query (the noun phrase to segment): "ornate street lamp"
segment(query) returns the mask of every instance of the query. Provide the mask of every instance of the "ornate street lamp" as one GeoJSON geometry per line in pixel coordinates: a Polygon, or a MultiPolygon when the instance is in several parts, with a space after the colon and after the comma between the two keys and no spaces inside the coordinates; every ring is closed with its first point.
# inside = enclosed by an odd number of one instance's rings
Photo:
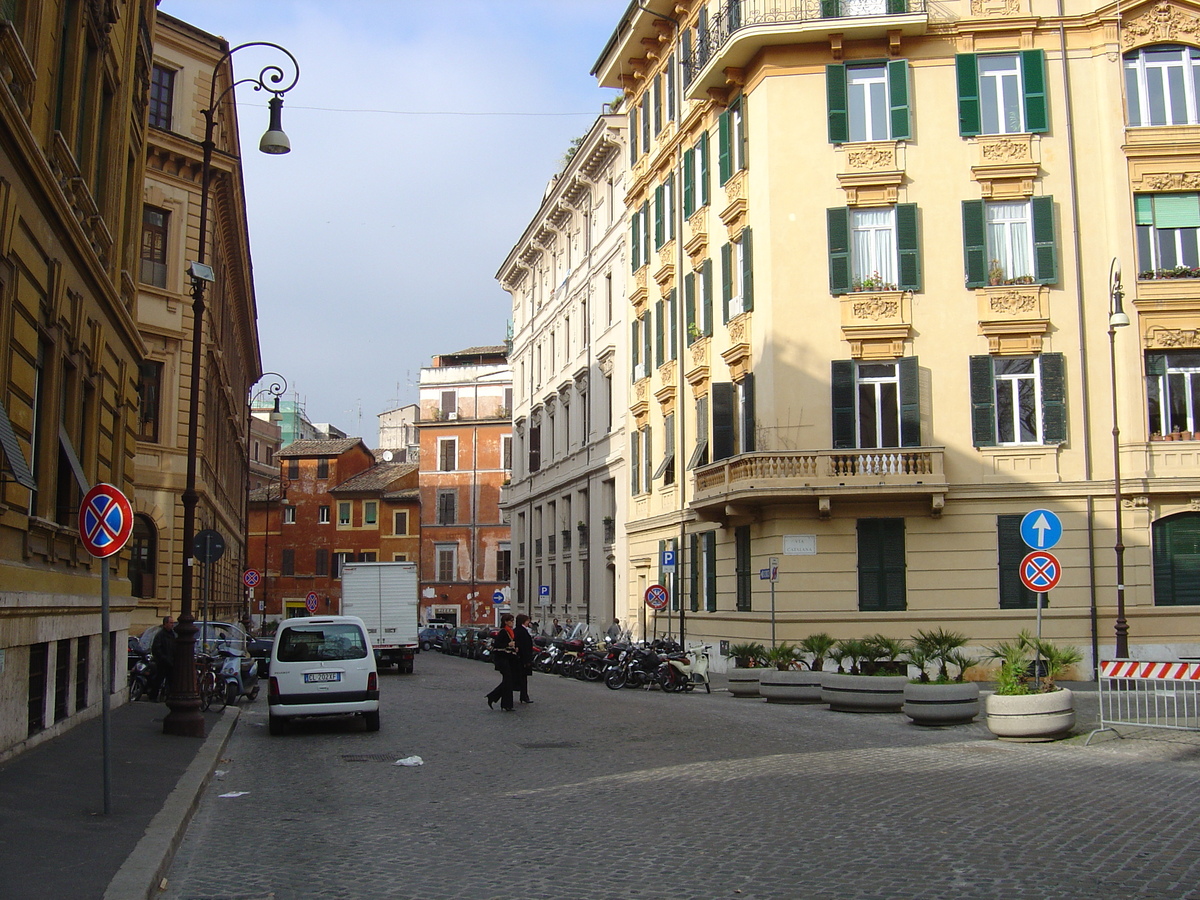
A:
{"type": "Polygon", "coordinates": [[[283,95],[295,86],[299,77],[298,63],[291,53],[279,45],[267,42],[249,42],[229,49],[215,64],[212,74],[208,107],[202,111],[205,121],[205,133],[202,148],[201,191],[197,258],[188,268],[192,288],[193,314],[186,482],[183,494],[183,566],[180,588],[181,609],[176,630],[177,640],[168,706],[170,711],[164,719],[163,733],[184,736],[204,736],[204,724],[195,679],[195,639],[197,631],[192,613],[192,557],[195,532],[195,513],[199,498],[196,489],[204,300],[205,285],[215,281],[214,269],[205,262],[211,172],[217,104],[240,84],[250,83],[256,89],[271,92],[269,128],[260,141],[260,150],[272,155],[290,152],[290,143],[280,127],[283,95]],[[294,72],[289,82],[287,72],[278,65],[268,65],[255,77],[235,80],[218,96],[216,92],[217,76],[222,66],[238,51],[253,46],[273,48],[286,56],[294,72]]]}
{"type": "MultiPolygon", "coordinates": [[[[250,568],[249,549],[250,509],[252,446],[251,425],[256,402],[265,397],[273,398],[273,407],[268,420],[273,424],[277,424],[281,421],[280,398],[287,390],[287,383],[285,377],[275,372],[262,373],[255,385],[271,378],[267,385],[251,395],[247,404],[246,452],[247,456],[246,478],[245,535],[246,568],[250,568]]],[[[268,597],[270,485],[269,481],[268,486],[268,502],[265,519],[266,525],[264,532],[264,555],[262,577],[263,594],[262,598],[263,612],[262,620],[265,625],[266,608],[268,597]]],[[[248,596],[244,614],[252,620],[253,615],[248,596]]],[[[271,482],[277,481],[277,477],[272,477],[271,482]]],[[[278,463],[273,460],[273,464],[277,467],[278,463]]]]}
{"type": "Polygon", "coordinates": [[[1122,302],[1124,294],[1121,279],[1121,268],[1119,260],[1114,258],[1110,265],[1109,288],[1109,319],[1110,367],[1112,398],[1115,528],[1116,593],[1115,656],[1122,659],[1129,657],[1128,640],[1128,626],[1125,609],[1124,552],[1122,529],[1122,509],[1118,413],[1117,401],[1116,350],[1115,337],[1117,328],[1129,326],[1130,322],[1128,315],[1124,312],[1122,302]]]}

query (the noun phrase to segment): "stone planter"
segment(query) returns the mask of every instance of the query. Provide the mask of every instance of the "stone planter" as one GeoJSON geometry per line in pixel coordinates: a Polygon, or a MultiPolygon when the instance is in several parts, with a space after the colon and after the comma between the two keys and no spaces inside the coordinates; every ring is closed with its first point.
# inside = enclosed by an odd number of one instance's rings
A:
{"type": "Polygon", "coordinates": [[[900,712],[904,704],[904,689],[908,682],[907,676],[873,676],[823,673],[822,686],[820,698],[822,702],[828,703],[832,711],[872,713],[885,713],[900,712]]]}
{"type": "Polygon", "coordinates": [[[980,694],[978,684],[971,682],[945,684],[911,683],[905,684],[903,712],[917,725],[934,726],[966,724],[973,721],[980,711],[980,694]]]}
{"type": "Polygon", "coordinates": [[[728,690],[732,696],[742,698],[750,697],[756,698],[760,697],[759,688],[760,675],[768,670],[761,668],[733,668],[728,671],[728,690]]]}
{"type": "Polygon", "coordinates": [[[990,694],[985,701],[987,727],[1000,739],[1017,742],[1051,741],[1066,736],[1075,724],[1072,692],[1068,689],[1060,689],[1055,692],[1013,696],[990,694]]]}
{"type": "Polygon", "coordinates": [[[782,671],[775,669],[767,668],[761,670],[762,674],[760,679],[759,692],[768,702],[781,703],[812,703],[821,702],[821,689],[823,672],[817,671],[791,669],[782,671]]]}

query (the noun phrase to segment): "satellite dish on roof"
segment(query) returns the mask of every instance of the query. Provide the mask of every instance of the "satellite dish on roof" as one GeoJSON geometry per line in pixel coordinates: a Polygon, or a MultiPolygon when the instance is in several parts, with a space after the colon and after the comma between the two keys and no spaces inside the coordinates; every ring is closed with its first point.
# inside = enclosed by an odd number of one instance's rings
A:
{"type": "Polygon", "coordinates": [[[394,455],[391,450],[385,450],[382,454],[383,461],[388,462],[392,461],[394,455]]]}

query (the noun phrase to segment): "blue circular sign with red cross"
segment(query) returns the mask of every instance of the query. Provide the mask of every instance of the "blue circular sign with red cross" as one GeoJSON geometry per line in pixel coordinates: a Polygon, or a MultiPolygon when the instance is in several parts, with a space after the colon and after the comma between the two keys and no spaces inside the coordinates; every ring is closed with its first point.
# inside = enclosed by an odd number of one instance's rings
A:
{"type": "Polygon", "coordinates": [[[243,583],[248,587],[252,588],[258,585],[261,579],[261,574],[257,569],[246,569],[243,576],[243,583]]]}
{"type": "Polygon", "coordinates": [[[1048,551],[1034,551],[1025,556],[1020,565],[1020,576],[1023,584],[1032,591],[1040,593],[1048,592],[1058,584],[1061,576],[1061,567],[1056,557],[1048,551]]]}
{"type": "Polygon", "coordinates": [[[665,587],[661,585],[652,585],[645,591],[645,601],[648,606],[655,610],[661,610],[666,608],[669,603],[669,598],[668,593],[665,587]]]}
{"type": "Polygon", "coordinates": [[[318,605],[318,595],[314,592],[309,592],[306,597],[306,607],[309,612],[316,612],[318,605]]]}
{"type": "Polygon", "coordinates": [[[125,495],[118,489],[110,484],[100,483],[91,488],[84,497],[79,511],[79,531],[85,548],[92,557],[105,558],[119,552],[127,543],[133,528],[133,515],[131,506],[125,495]]]}

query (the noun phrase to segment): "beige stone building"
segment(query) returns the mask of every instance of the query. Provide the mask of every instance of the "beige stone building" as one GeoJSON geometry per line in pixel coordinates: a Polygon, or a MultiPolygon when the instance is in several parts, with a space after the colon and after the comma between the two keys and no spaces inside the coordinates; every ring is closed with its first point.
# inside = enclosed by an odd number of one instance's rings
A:
{"type": "Polygon", "coordinates": [[[1021,517],[1040,507],[1061,517],[1060,582],[1046,597],[1044,634],[1079,647],[1089,658],[1112,656],[1117,614],[1113,389],[1115,384],[1129,644],[1134,657],[1170,657],[1200,653],[1200,442],[1200,257],[1200,4],[1168,0],[1108,5],[1042,0],[843,0],[679,2],[630,5],[593,70],[601,85],[625,89],[630,128],[631,406],[629,552],[631,605],[644,584],[663,577],[658,550],[677,544],[682,576],[674,598],[688,639],[766,639],[771,633],[771,593],[758,574],[776,557],[775,622],[781,640],[826,630],[837,637],[898,636],[936,625],[963,632],[980,648],[1034,625],[1035,595],[1021,583],[1021,517]],[[1109,366],[1113,258],[1131,327],[1114,327],[1115,373],[1109,366]]]}
{"type": "Polygon", "coordinates": [[[0,361],[0,759],[42,741],[99,712],[108,680],[102,668],[101,585],[103,568],[110,570],[111,639],[116,692],[124,691],[125,641],[132,607],[123,554],[96,561],[85,549],[78,528],[80,502],[91,485],[106,481],[133,497],[138,416],[138,368],[144,349],[137,327],[137,253],[145,147],[143,127],[151,67],[149,43],[155,16],[153,0],[119,3],[19,2],[0,4],[0,361]]]}
{"type": "MultiPolygon", "coordinates": [[[[218,98],[233,79],[228,42],[163,13],[157,15],[148,117],[146,178],[141,206],[141,263],[138,275],[137,321],[147,349],[140,367],[141,409],[137,459],[136,528],[130,552],[134,596],[140,598],[134,621],[135,631],[179,610],[180,584],[184,564],[182,495],[186,485],[193,323],[189,261],[196,259],[201,197],[202,144],[214,70],[218,98]]],[[[256,442],[263,458],[267,434],[252,438],[248,455],[248,394],[261,369],[234,91],[218,101],[209,212],[208,260],[218,276],[206,289],[203,323],[195,531],[212,528],[225,538],[226,551],[208,572],[211,617],[237,619],[243,612],[247,475],[256,442]]],[[[201,601],[200,579],[195,577],[192,590],[194,605],[201,601]]],[[[258,459],[273,472],[273,459],[258,459]]]]}
{"type": "Polygon", "coordinates": [[[554,619],[588,624],[599,634],[618,616],[627,627],[636,624],[638,607],[631,608],[625,584],[625,457],[628,384],[625,291],[627,266],[625,244],[627,175],[626,116],[609,111],[599,116],[561,172],[551,181],[539,208],[499,270],[497,278],[512,297],[514,330],[511,358],[514,386],[512,481],[501,504],[509,517],[516,552],[513,577],[513,606],[548,628],[554,619]]]}

